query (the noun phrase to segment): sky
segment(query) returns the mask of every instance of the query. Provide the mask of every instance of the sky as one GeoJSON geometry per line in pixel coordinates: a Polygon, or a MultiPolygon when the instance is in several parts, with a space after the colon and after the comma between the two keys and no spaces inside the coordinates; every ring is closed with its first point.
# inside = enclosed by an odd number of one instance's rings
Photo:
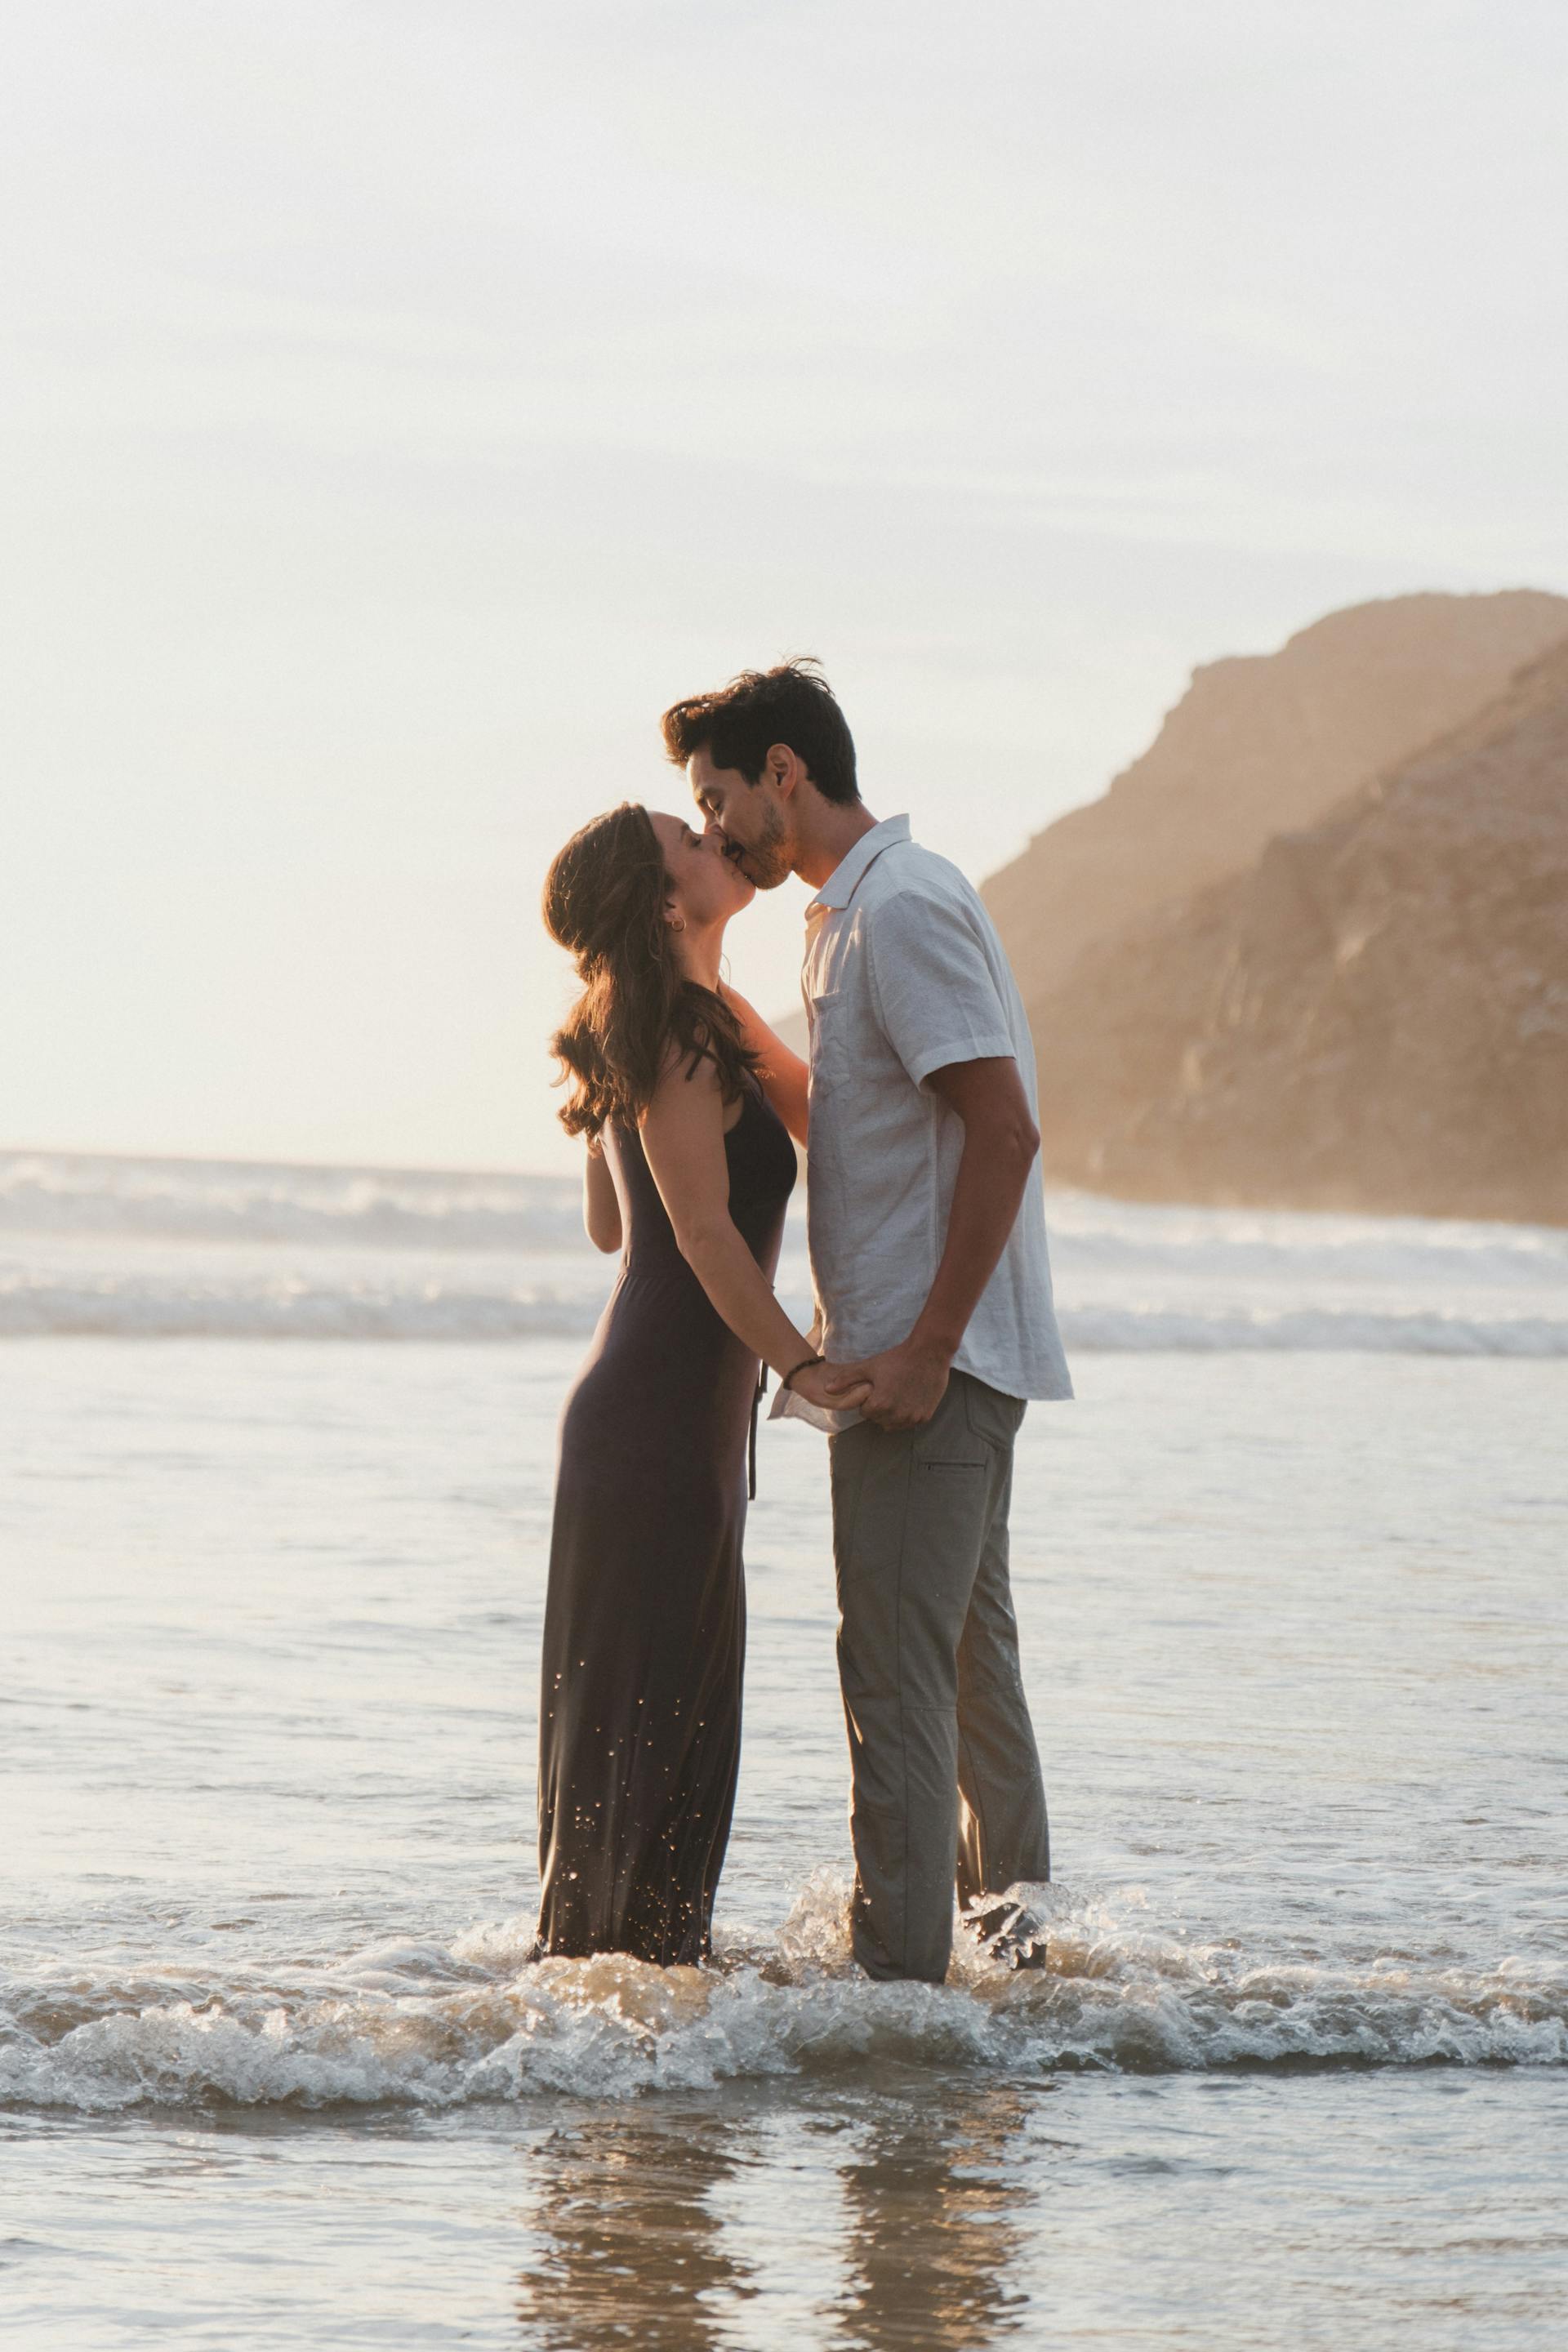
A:
{"type": "MultiPolygon", "coordinates": [[[[1268,648],[1333,607],[1417,588],[1568,587],[1567,12],[1552,5],[1251,0],[559,0],[30,1],[13,11],[0,106],[5,474],[0,491],[0,1146],[565,1170],[546,1047],[571,980],[536,911],[549,858],[580,823],[623,797],[683,807],[656,724],[668,700],[790,653],[821,657],[855,728],[865,797],[981,879],[1142,749],[1199,662],[1268,648]]],[[[787,883],[733,927],[732,977],[770,1010],[795,1003],[805,888],[787,883]]]]}

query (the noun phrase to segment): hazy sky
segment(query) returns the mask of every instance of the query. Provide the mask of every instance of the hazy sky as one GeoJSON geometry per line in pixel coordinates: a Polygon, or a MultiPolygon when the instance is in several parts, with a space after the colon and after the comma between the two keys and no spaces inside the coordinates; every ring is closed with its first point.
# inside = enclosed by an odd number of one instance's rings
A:
{"type": "MultiPolygon", "coordinates": [[[[369,0],[37,0],[12,12],[0,101],[5,324],[0,1144],[563,1166],[542,1049],[566,982],[535,911],[548,856],[584,817],[625,795],[681,805],[655,725],[672,698],[791,650],[821,655],[856,727],[867,798],[981,877],[1142,747],[1196,661],[1269,646],[1331,606],[1415,587],[1567,586],[1568,12],[1552,3],[969,0],[965,3],[369,0]]],[[[734,975],[771,1006],[793,1001],[804,890],[788,884],[731,933],[734,975]]]]}

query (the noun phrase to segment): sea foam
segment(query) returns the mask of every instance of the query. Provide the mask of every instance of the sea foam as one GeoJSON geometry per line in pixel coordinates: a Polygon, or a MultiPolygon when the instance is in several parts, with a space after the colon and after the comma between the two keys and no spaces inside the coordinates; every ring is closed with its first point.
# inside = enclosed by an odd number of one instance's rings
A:
{"type": "Polygon", "coordinates": [[[580,1188],[574,1179],[505,1172],[416,1171],[31,1152],[0,1152],[0,1233],[74,1237],[346,1246],[383,1249],[510,1250],[581,1246],[580,1188]]]}
{"type": "Polygon", "coordinates": [[[1022,1890],[1046,1916],[1048,1966],[1015,1974],[984,1960],[961,1935],[954,1971],[945,1986],[869,1983],[852,1968],[845,1932],[846,1883],[826,1871],[808,1881],[784,1928],[770,1937],[731,1933],[710,1969],[657,1969],[622,1957],[529,1962],[531,1921],[477,1926],[446,1946],[383,1947],[322,1969],[244,1969],[205,1979],[174,1971],[96,1980],[79,1966],[37,1969],[0,1987],[0,2103],[96,2114],[142,2106],[453,2107],[539,2097],[613,2101],[742,2079],[875,2071],[888,2065],[1034,2074],[1089,2070],[1145,2074],[1448,2065],[1556,2067],[1568,2063],[1568,1969],[1501,1958],[1484,1973],[1393,1956],[1340,1966],[1194,1943],[1142,1921],[1135,1896],[1089,1898],[1064,1888],[1022,1890]]]}
{"type": "MultiPolygon", "coordinates": [[[[480,1260],[454,1268],[277,1267],[216,1265],[30,1268],[0,1265],[0,1339],[60,1336],[107,1338],[510,1342],[588,1336],[602,1311],[606,1286],[601,1266],[562,1265],[550,1279],[521,1279],[503,1263],[479,1279],[480,1260]]],[[[1060,1307],[1061,1328],[1069,1352],[1343,1351],[1549,1360],[1568,1357],[1568,1316],[1350,1302],[1310,1305],[1109,1301],[1060,1307]]]]}

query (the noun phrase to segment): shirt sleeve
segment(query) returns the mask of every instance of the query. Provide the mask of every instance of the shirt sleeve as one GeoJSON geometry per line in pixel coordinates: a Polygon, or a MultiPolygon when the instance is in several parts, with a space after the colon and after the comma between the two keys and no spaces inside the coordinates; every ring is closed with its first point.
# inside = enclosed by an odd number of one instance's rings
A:
{"type": "Polygon", "coordinates": [[[1005,1004],[974,927],[959,906],[906,889],[879,904],[868,925],[869,967],[873,1001],[880,1027],[912,1082],[919,1086],[933,1071],[952,1064],[990,1057],[1016,1057],[1005,1004]]]}

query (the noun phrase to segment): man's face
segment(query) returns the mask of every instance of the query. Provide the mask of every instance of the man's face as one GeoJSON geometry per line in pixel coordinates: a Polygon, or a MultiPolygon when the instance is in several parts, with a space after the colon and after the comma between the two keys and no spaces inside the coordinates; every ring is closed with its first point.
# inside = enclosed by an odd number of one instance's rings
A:
{"type": "Polygon", "coordinates": [[[775,783],[768,772],[753,785],[738,771],[715,768],[706,748],[701,748],[688,761],[687,773],[708,833],[721,835],[725,853],[749,882],[764,890],[779,887],[793,872],[793,833],[775,783]]]}

